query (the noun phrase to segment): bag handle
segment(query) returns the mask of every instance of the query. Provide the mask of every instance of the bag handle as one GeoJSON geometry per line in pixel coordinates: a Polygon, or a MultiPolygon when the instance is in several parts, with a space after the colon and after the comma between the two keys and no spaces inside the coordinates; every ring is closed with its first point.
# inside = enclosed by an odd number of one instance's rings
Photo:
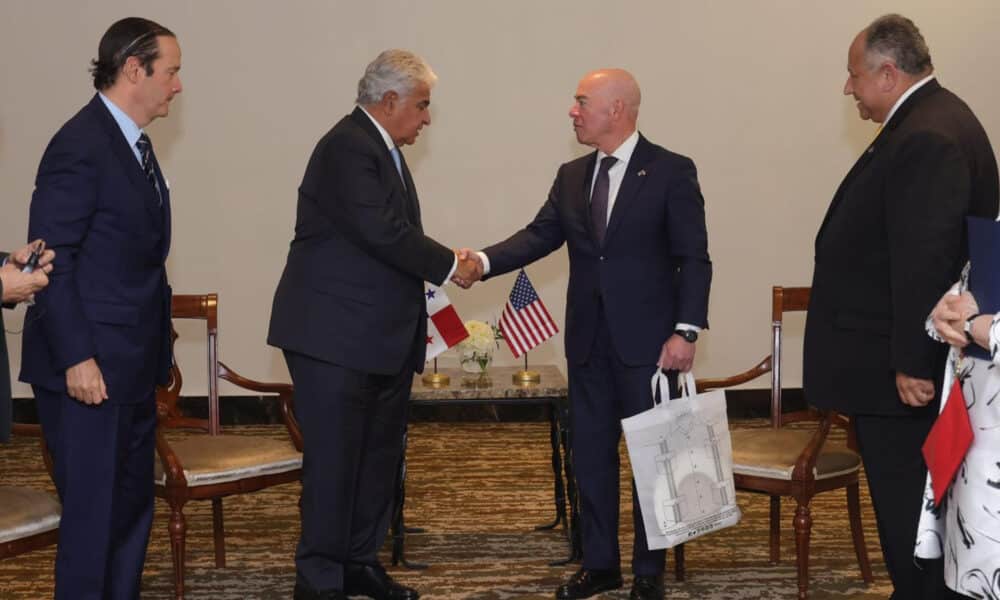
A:
{"type": "MultiPolygon", "coordinates": [[[[664,398],[671,399],[669,392],[670,389],[668,376],[662,368],[657,368],[651,379],[651,390],[654,406],[658,406],[662,404],[664,398]]],[[[690,397],[696,395],[696,386],[694,377],[692,371],[681,373],[680,382],[679,397],[690,397]]]]}

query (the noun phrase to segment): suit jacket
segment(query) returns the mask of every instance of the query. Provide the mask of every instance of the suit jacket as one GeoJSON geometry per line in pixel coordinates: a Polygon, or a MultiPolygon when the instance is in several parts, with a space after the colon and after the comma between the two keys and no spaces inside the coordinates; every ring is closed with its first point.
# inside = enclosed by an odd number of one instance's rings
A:
{"type": "Polygon", "coordinates": [[[548,254],[566,242],[569,254],[570,274],[567,296],[565,351],[568,360],[583,364],[589,356],[600,311],[604,312],[615,348],[623,361],[631,366],[655,364],[663,344],[679,322],[705,327],[712,267],[708,255],[704,205],[693,161],[653,144],[640,135],[626,170],[610,216],[603,244],[597,243],[589,214],[589,199],[597,152],[561,165],[544,206],[529,225],[506,240],[484,250],[490,262],[491,277],[517,269],[548,254]]]}
{"type": "Polygon", "coordinates": [[[402,164],[404,187],[387,146],[373,122],[358,107],[320,139],[310,159],[299,190],[295,234],[274,298],[267,342],[271,345],[351,369],[378,374],[399,374],[405,367],[422,371],[426,346],[426,311],[423,282],[442,283],[454,264],[454,252],[423,234],[417,193],[404,158],[402,164]]]}
{"type": "MultiPolygon", "coordinates": [[[[12,403],[6,337],[4,332],[2,312],[0,314],[0,442],[9,441],[12,423],[12,403]]],[[[0,265],[6,260],[8,253],[0,252],[0,265]]],[[[2,297],[3,291],[2,281],[0,281],[0,297],[2,297]]]]}
{"type": "Polygon", "coordinates": [[[97,95],[55,134],[42,157],[31,202],[28,239],[42,238],[57,253],[48,287],[36,294],[36,303],[28,310],[23,338],[21,380],[54,391],[65,390],[65,368],[94,356],[106,382],[110,402],[126,404],[148,399],[156,383],[166,383],[170,365],[170,294],[165,265],[170,243],[169,191],[156,163],[154,167],[162,195],[162,203],[110,112],[97,95]]]}
{"type": "Polygon", "coordinates": [[[895,385],[895,372],[926,379],[940,379],[947,347],[928,338],[923,324],[934,305],[959,275],[967,256],[965,222],[967,214],[996,219],[998,208],[998,177],[996,160],[985,131],[967,105],[933,79],[913,93],[900,107],[843,180],[833,199],[816,237],[814,277],[805,333],[803,381],[807,400],[816,406],[863,414],[904,414],[912,411],[900,402],[895,385]]]}

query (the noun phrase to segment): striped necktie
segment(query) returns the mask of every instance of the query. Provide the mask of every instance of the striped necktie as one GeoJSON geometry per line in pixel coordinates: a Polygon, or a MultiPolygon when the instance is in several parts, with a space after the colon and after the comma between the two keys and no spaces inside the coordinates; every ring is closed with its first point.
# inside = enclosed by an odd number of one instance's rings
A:
{"type": "Polygon", "coordinates": [[[147,179],[156,191],[159,204],[162,205],[162,197],[160,193],[158,182],[155,173],[153,163],[153,152],[151,142],[148,136],[144,132],[136,142],[136,146],[140,153],[142,168],[147,179]]]}

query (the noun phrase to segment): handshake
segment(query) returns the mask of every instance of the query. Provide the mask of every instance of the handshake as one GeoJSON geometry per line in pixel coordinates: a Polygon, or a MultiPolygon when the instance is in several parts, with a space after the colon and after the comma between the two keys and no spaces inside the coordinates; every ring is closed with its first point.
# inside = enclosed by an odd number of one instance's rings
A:
{"type": "Polygon", "coordinates": [[[464,289],[470,288],[475,282],[480,280],[484,274],[484,265],[478,253],[471,249],[467,248],[463,248],[455,251],[458,262],[457,266],[451,280],[454,283],[464,289]]]}

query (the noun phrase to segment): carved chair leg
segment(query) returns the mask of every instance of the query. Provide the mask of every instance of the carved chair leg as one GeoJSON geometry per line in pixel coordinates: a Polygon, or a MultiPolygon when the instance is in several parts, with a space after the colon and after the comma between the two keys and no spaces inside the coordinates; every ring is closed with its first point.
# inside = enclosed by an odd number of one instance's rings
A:
{"type": "Polygon", "coordinates": [[[170,502],[171,513],[168,525],[174,571],[174,587],[176,600],[184,600],[185,542],[186,530],[186,519],[182,512],[184,501],[175,502],[170,502]]]}
{"type": "Polygon", "coordinates": [[[797,561],[798,583],[798,599],[803,600],[807,598],[809,570],[809,548],[812,520],[807,498],[806,503],[799,502],[793,522],[795,532],[797,561]]]}
{"type": "Polygon", "coordinates": [[[771,565],[777,565],[780,560],[780,539],[781,497],[773,494],[770,498],[770,513],[769,517],[770,521],[769,554],[769,561],[771,565]]]}
{"type": "Polygon", "coordinates": [[[854,482],[846,487],[847,501],[854,548],[863,579],[868,585],[874,581],[865,542],[861,514],[859,490],[859,482],[854,482]]]}
{"type": "Polygon", "coordinates": [[[674,560],[675,580],[679,582],[684,582],[686,577],[685,568],[685,563],[684,544],[682,543],[674,547],[674,560]]]}
{"type": "Polygon", "coordinates": [[[224,535],[223,506],[221,498],[212,498],[213,527],[213,531],[215,555],[215,564],[217,568],[223,568],[226,566],[225,559],[225,542],[224,535]]]}

